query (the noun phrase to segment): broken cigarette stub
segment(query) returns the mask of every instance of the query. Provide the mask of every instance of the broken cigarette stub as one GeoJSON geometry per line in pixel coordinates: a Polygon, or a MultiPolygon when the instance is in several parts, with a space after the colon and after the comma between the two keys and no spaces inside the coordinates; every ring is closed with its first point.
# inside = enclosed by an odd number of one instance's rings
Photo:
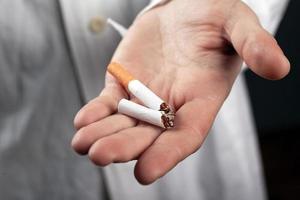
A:
{"type": "Polygon", "coordinates": [[[143,103],[146,107],[137,104],[129,101],[125,99],[123,99],[119,102],[118,109],[119,112],[137,119],[165,128],[170,128],[174,126],[174,118],[175,116],[171,109],[169,105],[165,102],[141,82],[137,80],[125,69],[118,63],[112,62],[108,67],[108,72],[114,76],[123,86],[125,88],[143,103]]]}

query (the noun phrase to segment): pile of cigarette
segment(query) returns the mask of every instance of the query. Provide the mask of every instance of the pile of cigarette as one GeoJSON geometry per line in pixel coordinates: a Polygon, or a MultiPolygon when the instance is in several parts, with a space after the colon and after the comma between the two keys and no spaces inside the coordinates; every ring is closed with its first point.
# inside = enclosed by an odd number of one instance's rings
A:
{"type": "Polygon", "coordinates": [[[126,99],[121,99],[118,105],[118,112],[137,119],[166,129],[174,126],[174,119],[175,115],[168,104],[165,102],[152,91],[142,83],[134,78],[121,64],[115,62],[111,62],[108,67],[108,72],[114,76],[122,85],[123,87],[143,103],[145,106],[135,103],[126,99]]]}

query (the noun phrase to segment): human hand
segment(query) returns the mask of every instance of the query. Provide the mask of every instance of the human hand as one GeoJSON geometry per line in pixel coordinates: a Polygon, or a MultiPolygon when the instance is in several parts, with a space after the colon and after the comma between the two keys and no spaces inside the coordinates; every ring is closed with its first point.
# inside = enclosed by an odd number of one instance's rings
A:
{"type": "Polygon", "coordinates": [[[117,105],[120,99],[125,98],[136,101],[134,97],[129,95],[110,74],[106,74],[106,86],[99,96],[90,102],[80,110],[73,122],[78,131],[73,138],[72,146],[80,154],[88,154],[91,160],[97,165],[104,166],[114,162],[125,162],[136,159],[135,175],[138,181],[143,184],[149,184],[164,175],[186,157],[198,150],[206,137],[218,111],[227,97],[240,70],[243,59],[253,72],[267,79],[279,79],[285,76],[289,70],[289,63],[278,46],[274,38],[261,27],[255,14],[244,4],[238,0],[187,0],[183,1],[175,0],[163,6],[153,9],[137,19],[118,48],[112,60],[120,63],[139,80],[145,84],[175,109],[176,115],[174,128],[166,130],[147,124],[117,113],[117,105]]]}

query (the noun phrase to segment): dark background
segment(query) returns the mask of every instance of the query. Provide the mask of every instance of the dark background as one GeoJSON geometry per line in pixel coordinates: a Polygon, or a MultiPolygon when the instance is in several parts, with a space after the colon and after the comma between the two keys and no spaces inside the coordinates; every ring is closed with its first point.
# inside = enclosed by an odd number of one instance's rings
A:
{"type": "Polygon", "coordinates": [[[249,71],[245,72],[248,85],[257,128],[260,145],[266,178],[268,193],[270,200],[287,200],[300,199],[300,93],[300,25],[300,0],[291,0],[277,33],[276,38],[279,44],[291,62],[291,72],[285,79],[278,81],[268,81],[258,77],[249,71]]]}

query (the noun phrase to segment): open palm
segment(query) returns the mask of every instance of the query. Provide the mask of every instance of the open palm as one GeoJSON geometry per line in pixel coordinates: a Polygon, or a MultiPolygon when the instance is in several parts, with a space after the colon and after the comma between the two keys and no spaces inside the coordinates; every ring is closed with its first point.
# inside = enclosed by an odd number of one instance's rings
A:
{"type": "Polygon", "coordinates": [[[197,150],[204,140],[213,122],[218,111],[227,97],[240,69],[243,60],[259,75],[271,79],[278,79],[287,74],[289,69],[289,64],[276,42],[268,33],[261,28],[255,15],[246,5],[236,0],[219,1],[215,0],[201,1],[174,1],[150,11],[137,19],[116,51],[113,60],[122,64],[137,78],[173,107],[176,112],[175,127],[171,129],[166,130],[147,124],[117,113],[117,104],[121,98],[127,98],[138,102],[108,73],[106,77],[106,87],[99,96],[82,108],[75,118],[75,125],[78,130],[72,142],[74,149],[79,153],[84,154],[88,153],[90,158],[95,164],[104,166],[114,162],[126,162],[134,159],[138,160],[135,170],[135,174],[138,181],[144,184],[149,184],[166,173],[182,160],[197,150]]]}

